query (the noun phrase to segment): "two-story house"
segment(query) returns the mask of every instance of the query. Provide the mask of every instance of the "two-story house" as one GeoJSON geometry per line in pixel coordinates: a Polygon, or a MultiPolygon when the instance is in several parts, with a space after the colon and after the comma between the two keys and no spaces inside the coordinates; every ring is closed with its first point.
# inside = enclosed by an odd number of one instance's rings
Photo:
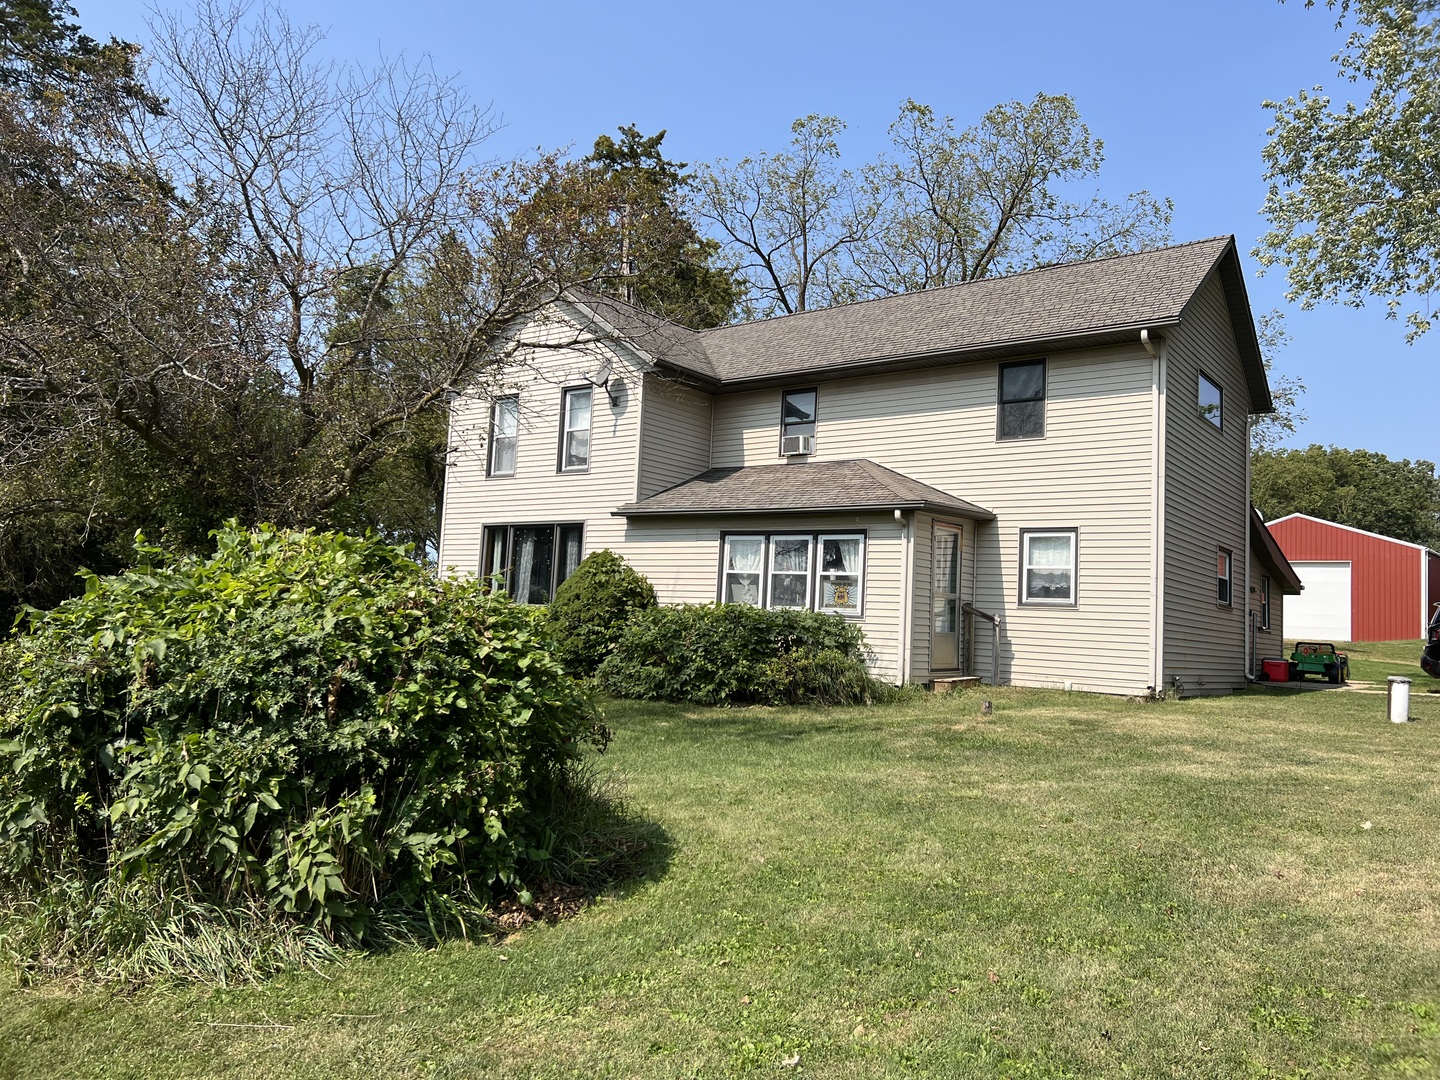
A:
{"type": "Polygon", "coordinates": [[[1131,694],[1172,688],[1189,695],[1237,689],[1279,645],[1280,596],[1300,586],[1248,503],[1248,417],[1273,408],[1233,237],[1225,237],[694,333],[610,298],[571,293],[515,330],[509,360],[487,387],[454,402],[439,561],[450,571],[498,575],[517,599],[544,603],[587,552],[610,547],[648,576],[663,603],[741,603],[831,611],[863,625],[876,674],[900,684],[974,672],[1007,683],[1131,694]]]}

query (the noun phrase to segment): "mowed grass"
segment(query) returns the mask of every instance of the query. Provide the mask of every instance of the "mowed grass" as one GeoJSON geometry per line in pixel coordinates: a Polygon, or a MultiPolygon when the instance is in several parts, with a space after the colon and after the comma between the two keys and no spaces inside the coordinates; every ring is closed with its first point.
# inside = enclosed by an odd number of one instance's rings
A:
{"type": "MultiPolygon", "coordinates": [[[[1440,680],[1433,679],[1421,670],[1418,662],[1426,644],[1422,639],[1411,640],[1383,642],[1337,643],[1337,647],[1349,657],[1352,679],[1384,684],[1389,676],[1396,675],[1412,679],[1412,693],[1440,692],[1440,680]]],[[[1289,642],[1286,647],[1293,648],[1294,642],[1289,642]]]]}
{"type": "Polygon", "coordinates": [[[616,739],[599,766],[625,780],[629,798],[668,838],[656,871],[557,926],[531,926],[508,940],[360,958],[323,973],[289,973],[263,986],[219,991],[156,988],[126,997],[58,988],[4,991],[0,1009],[0,1076],[717,1077],[748,1074],[829,1077],[1404,1077],[1440,1074],[1440,699],[1420,697],[1408,726],[1385,723],[1383,699],[1361,694],[1255,691],[1238,697],[1146,704],[1086,695],[996,689],[868,709],[719,711],[612,703],[616,739]]]}

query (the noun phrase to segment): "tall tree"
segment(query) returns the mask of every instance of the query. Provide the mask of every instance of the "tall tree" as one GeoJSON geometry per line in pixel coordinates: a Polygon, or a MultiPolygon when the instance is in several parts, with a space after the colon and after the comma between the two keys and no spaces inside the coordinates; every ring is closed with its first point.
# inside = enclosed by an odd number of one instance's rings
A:
{"type": "Polygon", "coordinates": [[[698,330],[729,321],[743,291],[740,279],[719,261],[720,243],[703,236],[685,208],[685,196],[694,183],[685,163],[668,160],[661,149],[666,132],[644,137],[633,124],[619,128],[619,140],[602,134],[587,157],[572,161],[553,154],[540,162],[545,175],[525,205],[518,209],[511,227],[518,236],[549,237],[548,256],[565,263],[565,277],[587,279],[596,289],[698,330]]]}
{"type": "Polygon", "coordinates": [[[1254,253],[1264,266],[1285,266],[1289,298],[1309,307],[1320,302],[1339,302],[1359,308],[1371,297],[1383,300],[1392,319],[1404,312],[1410,342],[1430,329],[1432,320],[1427,299],[1440,283],[1440,177],[1435,168],[1435,147],[1440,144],[1440,7],[1436,0],[1326,0],[1349,31],[1335,62],[1339,78],[1361,92],[1361,101],[1338,104],[1319,87],[1264,106],[1275,114],[1263,154],[1269,191],[1262,210],[1271,226],[1254,253]]]}
{"type": "Polygon", "coordinates": [[[1279,373],[1275,363],[1277,355],[1291,340],[1284,326],[1284,313],[1278,309],[1273,309],[1258,318],[1256,327],[1274,409],[1273,413],[1252,416],[1251,437],[1252,455],[1276,449],[1283,439],[1296,433],[1299,426],[1308,418],[1299,401],[1306,389],[1304,382],[1297,376],[1279,373]]]}
{"type": "Polygon", "coordinates": [[[1267,520],[1298,512],[1419,544],[1440,548],[1440,480],[1431,461],[1392,460],[1376,452],[1313,445],[1303,450],[1272,450],[1256,454],[1252,462],[1252,499],[1267,520]]]}
{"type": "Polygon", "coordinates": [[[810,116],[795,122],[790,151],[743,159],[733,167],[723,160],[701,172],[699,212],[713,223],[750,282],[754,314],[788,313],[836,303],[957,283],[1046,264],[1098,257],[1156,246],[1168,240],[1171,204],[1141,191],[1116,202],[1081,188],[1099,173],[1104,143],[1093,137],[1068,96],[1040,94],[1031,101],[997,104],[974,126],[963,129],[928,106],[907,99],[889,130],[895,154],[851,170],[842,167],[838,137],[845,125],[833,117],[810,116]]]}
{"type": "Polygon", "coordinates": [[[846,126],[838,118],[813,114],[794,121],[789,150],[746,157],[732,166],[723,159],[700,170],[697,212],[713,224],[750,287],[746,310],[752,317],[792,313],[851,299],[845,273],[850,250],[873,230],[878,209],[853,171],[840,167],[839,135],[846,126]]]}
{"type": "Polygon", "coordinates": [[[876,231],[859,244],[852,264],[857,295],[881,295],[946,285],[1043,265],[1096,258],[1160,245],[1168,240],[1171,204],[1142,191],[1115,202],[1089,190],[1073,199],[1066,186],[1093,180],[1103,161],[1103,141],[1094,138],[1069,96],[1040,94],[1027,103],[1014,101],[994,106],[974,127],[960,131],[951,117],[938,115],[930,106],[907,100],[889,131],[896,156],[867,168],[875,200],[882,206],[876,231]]]}
{"type": "Polygon", "coordinates": [[[424,64],[365,71],[318,61],[318,32],[289,23],[281,10],[204,1],[190,14],[156,22],[153,85],[132,93],[134,50],[91,46],[75,28],[29,36],[3,54],[15,74],[0,94],[0,491],[0,606],[55,600],[79,561],[104,570],[126,556],[128,535],[140,526],[180,547],[196,547],[227,517],[287,524],[382,524],[390,534],[426,541],[422,504],[431,507],[444,447],[436,445],[448,396],[485,378],[513,321],[540,311],[560,287],[587,282],[585,267],[555,254],[572,246],[563,227],[541,236],[517,230],[516,214],[553,175],[546,162],[479,163],[491,119],[424,64]],[[422,485],[403,501],[384,490],[381,478],[422,485]],[[87,62],[78,75],[63,50],[87,62]]]}

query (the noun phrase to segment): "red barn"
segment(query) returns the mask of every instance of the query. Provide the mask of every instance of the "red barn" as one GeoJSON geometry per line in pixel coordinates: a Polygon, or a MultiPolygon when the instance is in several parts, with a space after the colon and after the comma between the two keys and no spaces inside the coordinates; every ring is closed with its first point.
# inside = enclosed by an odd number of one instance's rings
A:
{"type": "Polygon", "coordinates": [[[1433,602],[1440,602],[1440,555],[1422,546],[1302,514],[1291,514],[1266,524],[1305,586],[1300,596],[1284,596],[1284,624],[1286,635],[1293,640],[1378,641],[1424,638],[1433,602]]]}

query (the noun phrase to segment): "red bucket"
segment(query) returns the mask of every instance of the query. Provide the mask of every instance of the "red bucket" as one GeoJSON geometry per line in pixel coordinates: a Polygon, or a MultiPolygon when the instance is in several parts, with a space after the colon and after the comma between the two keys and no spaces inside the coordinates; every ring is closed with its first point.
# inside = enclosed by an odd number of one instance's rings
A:
{"type": "Polygon", "coordinates": [[[1288,682],[1289,664],[1285,659],[1263,659],[1261,663],[1265,678],[1273,682],[1288,682]]]}

